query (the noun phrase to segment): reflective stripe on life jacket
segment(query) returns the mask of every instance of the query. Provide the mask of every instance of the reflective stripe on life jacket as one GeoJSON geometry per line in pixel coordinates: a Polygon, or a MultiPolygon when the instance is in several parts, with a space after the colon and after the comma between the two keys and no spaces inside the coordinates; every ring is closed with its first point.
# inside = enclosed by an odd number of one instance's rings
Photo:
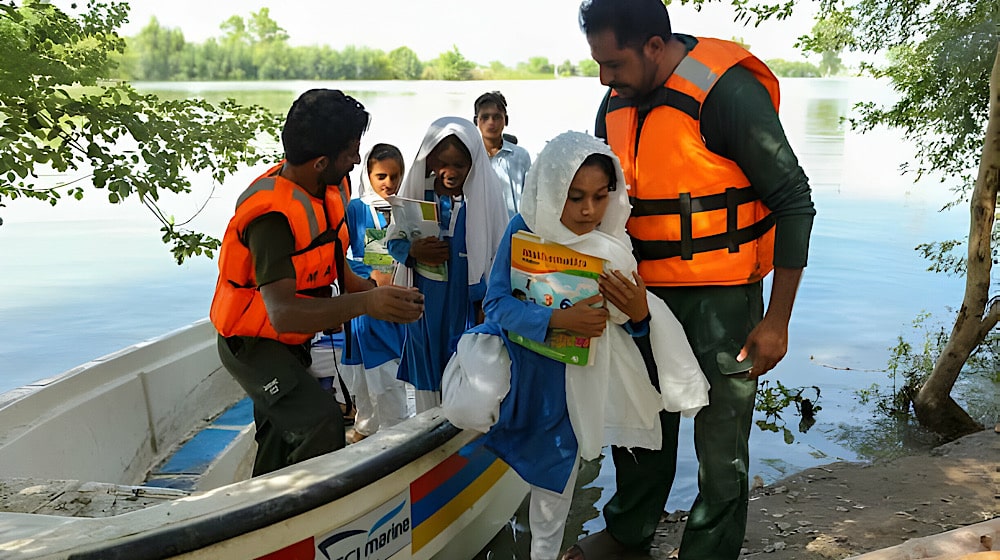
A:
{"type": "MultiPolygon", "coordinates": [[[[347,208],[351,195],[351,188],[349,176],[345,176],[338,188],[330,187],[326,188],[324,204],[325,209],[333,230],[337,232],[336,247],[337,254],[336,265],[339,293],[344,294],[348,292],[344,283],[346,277],[344,267],[346,263],[345,256],[350,243],[350,232],[347,226],[347,208]]],[[[345,323],[345,328],[349,328],[349,324],[345,323]]]]}
{"type": "Polygon", "coordinates": [[[702,104],[720,77],[737,63],[751,71],[770,93],[775,109],[779,105],[778,82],[764,64],[733,42],[699,37],[697,45],[682,60],[663,86],[642,100],[621,98],[613,92],[608,100],[605,120],[608,142],[621,161],[633,207],[627,227],[639,260],[639,271],[648,286],[737,285],[760,281],[773,267],[773,218],[737,164],[707,149],[699,127],[702,104]]]}
{"type": "MultiPolygon", "coordinates": [[[[311,290],[328,287],[339,278],[336,263],[343,260],[343,252],[336,249],[339,232],[331,231],[324,202],[312,196],[301,187],[279,175],[282,165],[278,165],[254,181],[238,198],[235,215],[229,222],[223,239],[219,257],[219,275],[210,313],[213,324],[223,336],[247,336],[273,339],[289,344],[301,344],[311,339],[315,333],[278,333],[271,323],[256,281],[253,258],[244,241],[246,227],[257,218],[271,212],[279,212],[286,217],[294,238],[294,252],[290,255],[295,269],[297,297],[304,297],[311,290]]],[[[341,224],[344,213],[339,201],[336,206],[341,206],[341,224]]]]}

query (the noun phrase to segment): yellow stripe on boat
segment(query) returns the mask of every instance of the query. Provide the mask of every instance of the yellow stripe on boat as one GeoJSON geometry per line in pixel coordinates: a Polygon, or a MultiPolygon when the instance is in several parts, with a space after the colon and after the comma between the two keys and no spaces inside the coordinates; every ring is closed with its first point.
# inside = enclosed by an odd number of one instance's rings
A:
{"type": "Polygon", "coordinates": [[[415,553],[429,543],[468,510],[490,490],[509,468],[503,461],[496,459],[479,477],[451,500],[414,529],[412,535],[412,552],[415,553]]]}

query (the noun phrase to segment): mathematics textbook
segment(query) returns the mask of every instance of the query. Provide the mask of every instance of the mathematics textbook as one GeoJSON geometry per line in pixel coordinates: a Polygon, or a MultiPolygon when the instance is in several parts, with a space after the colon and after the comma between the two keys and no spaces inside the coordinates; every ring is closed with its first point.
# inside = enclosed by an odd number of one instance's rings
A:
{"type": "MultiPolygon", "coordinates": [[[[598,278],[604,267],[603,259],[581,253],[560,244],[546,240],[525,231],[518,231],[511,238],[511,287],[513,295],[519,299],[543,306],[557,309],[570,307],[577,302],[599,293],[598,278]]],[[[510,340],[540,354],[564,363],[583,366],[591,363],[590,338],[580,336],[562,329],[549,329],[544,342],[531,340],[513,332],[507,332],[510,340]]]]}

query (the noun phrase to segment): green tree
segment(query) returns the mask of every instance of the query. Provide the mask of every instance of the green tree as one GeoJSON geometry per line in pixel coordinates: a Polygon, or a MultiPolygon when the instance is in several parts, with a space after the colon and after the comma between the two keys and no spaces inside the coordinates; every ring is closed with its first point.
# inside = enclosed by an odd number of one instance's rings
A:
{"type": "Polygon", "coordinates": [[[371,80],[392,79],[392,74],[389,59],[383,51],[366,47],[347,46],[340,54],[343,79],[354,80],[371,80]]]}
{"type": "Polygon", "coordinates": [[[136,51],[137,67],[132,75],[139,80],[168,80],[175,79],[181,75],[181,60],[185,42],[183,34],[179,29],[171,29],[162,27],[154,16],[130,44],[136,51]]]}
{"type": "Polygon", "coordinates": [[[71,17],[54,6],[35,0],[25,0],[20,7],[0,3],[0,110],[0,177],[0,203],[26,196],[56,205],[65,197],[79,199],[96,189],[103,191],[113,205],[132,199],[148,208],[161,223],[164,243],[170,243],[178,263],[191,255],[212,254],[219,246],[218,240],[183,227],[156,205],[162,192],[191,193],[189,173],[207,171],[217,184],[240,167],[273,156],[255,142],[264,133],[276,138],[280,120],[262,107],[242,107],[229,100],[217,106],[198,100],[166,101],[137,92],[127,84],[106,81],[112,70],[111,53],[121,53],[126,44],[116,31],[128,15],[126,3],[92,3],[80,17],[71,17]],[[39,169],[78,175],[64,182],[49,185],[39,178],[39,169]]]}
{"type": "Polygon", "coordinates": [[[835,75],[840,73],[843,68],[843,64],[840,55],[844,47],[850,40],[849,18],[839,13],[831,13],[824,17],[820,18],[813,26],[807,49],[820,54],[821,58],[819,69],[823,76],[835,75]]]}
{"type": "Polygon", "coordinates": [[[557,67],[557,71],[560,76],[573,76],[576,70],[571,61],[567,59],[561,64],[557,67]]]}
{"type": "Polygon", "coordinates": [[[252,38],[253,43],[258,44],[263,44],[286,43],[289,37],[286,31],[278,25],[278,23],[270,17],[269,8],[265,7],[256,12],[252,12],[247,25],[247,30],[252,38]]]}
{"type": "Polygon", "coordinates": [[[218,79],[231,80],[256,79],[256,69],[253,63],[253,55],[250,36],[245,22],[242,17],[234,15],[220,25],[220,29],[225,32],[219,44],[221,54],[218,79]]]}
{"type": "Polygon", "coordinates": [[[863,68],[876,77],[890,80],[900,96],[890,107],[864,103],[859,106],[861,117],[854,124],[864,130],[880,125],[901,129],[916,147],[916,161],[903,168],[919,177],[928,174],[959,179],[958,194],[970,204],[970,225],[967,241],[955,240],[926,244],[917,248],[933,261],[930,269],[966,275],[965,293],[946,344],[935,361],[932,371],[913,400],[914,415],[922,425],[944,436],[955,437],[982,428],[950,395],[966,361],[1000,320],[1000,297],[990,295],[992,265],[997,256],[996,205],[1000,175],[1000,6],[993,0],[972,0],[958,3],[946,0],[863,0],[847,5],[838,0],[824,6],[823,18],[834,21],[847,32],[803,39],[804,46],[816,52],[839,47],[871,54],[887,54],[887,64],[867,64],[863,68]],[[963,257],[954,252],[965,243],[967,249],[963,257]]]}
{"type": "Polygon", "coordinates": [[[593,59],[584,59],[579,62],[577,66],[580,75],[587,77],[599,77],[599,66],[593,59]]]}
{"type": "Polygon", "coordinates": [[[530,57],[525,68],[531,73],[552,75],[554,72],[553,66],[547,57],[536,56],[538,57],[530,57]]]}
{"type": "Polygon", "coordinates": [[[462,55],[457,47],[453,45],[452,50],[441,53],[438,58],[425,65],[423,79],[443,80],[462,81],[472,79],[472,71],[475,67],[474,63],[468,60],[462,55]]]}
{"type": "Polygon", "coordinates": [[[290,74],[289,64],[290,54],[287,43],[289,37],[286,31],[282,28],[270,17],[269,8],[265,7],[251,14],[246,24],[246,33],[249,38],[251,47],[253,64],[256,70],[256,79],[267,80],[273,80],[289,78],[290,74]]]}
{"type": "Polygon", "coordinates": [[[389,71],[392,80],[415,80],[420,78],[423,71],[423,65],[414,51],[407,47],[403,46],[395,49],[388,54],[389,71]]]}
{"type": "Polygon", "coordinates": [[[775,75],[783,77],[817,77],[821,76],[821,71],[817,66],[805,61],[789,61],[782,59],[770,59],[765,62],[775,75]]]}
{"type": "Polygon", "coordinates": [[[224,58],[224,52],[218,41],[214,38],[209,38],[197,49],[199,54],[196,60],[196,79],[207,80],[221,80],[224,74],[222,66],[224,58]]]}

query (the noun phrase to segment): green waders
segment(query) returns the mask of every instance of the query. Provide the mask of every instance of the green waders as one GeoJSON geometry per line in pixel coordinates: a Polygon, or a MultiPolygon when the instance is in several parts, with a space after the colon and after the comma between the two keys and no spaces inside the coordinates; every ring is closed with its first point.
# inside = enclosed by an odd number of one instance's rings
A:
{"type": "MultiPolygon", "coordinates": [[[[737,363],[735,358],[752,329],[764,315],[761,283],[751,285],[716,287],[651,288],[651,292],[664,300],[683,325],[689,341],[710,384],[710,403],[695,416],[694,437],[699,466],[698,481],[699,493],[691,509],[680,547],[680,559],[685,560],[725,560],[738,558],[745,534],[748,502],[748,442],[758,382],[740,377],[750,366],[749,362],[737,363]]],[[[603,510],[608,530],[617,540],[632,548],[648,550],[665,506],[675,473],[679,414],[662,412],[663,447],[660,451],[618,448],[612,450],[616,471],[617,491],[603,510]]],[[[642,339],[636,339],[645,357],[650,353],[642,347],[642,339]]]]}
{"type": "Polygon", "coordinates": [[[222,363],[253,400],[257,448],[252,476],[257,476],[345,447],[345,428],[339,403],[333,395],[322,388],[317,380],[307,370],[310,360],[308,349],[292,347],[271,339],[235,337],[228,339],[219,336],[218,349],[222,363]]]}

